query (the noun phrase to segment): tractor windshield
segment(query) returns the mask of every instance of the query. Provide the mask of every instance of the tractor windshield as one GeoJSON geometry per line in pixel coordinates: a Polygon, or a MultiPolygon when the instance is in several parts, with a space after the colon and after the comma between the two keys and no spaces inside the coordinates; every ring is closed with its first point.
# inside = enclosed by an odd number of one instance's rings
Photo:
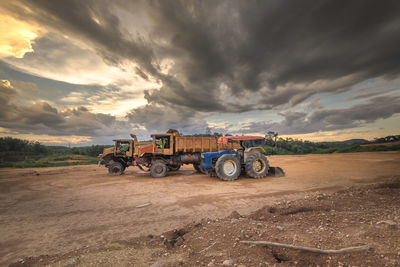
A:
{"type": "Polygon", "coordinates": [[[258,139],[254,140],[249,140],[243,141],[243,146],[247,148],[254,147],[264,146],[265,142],[265,140],[263,139],[258,139]]]}

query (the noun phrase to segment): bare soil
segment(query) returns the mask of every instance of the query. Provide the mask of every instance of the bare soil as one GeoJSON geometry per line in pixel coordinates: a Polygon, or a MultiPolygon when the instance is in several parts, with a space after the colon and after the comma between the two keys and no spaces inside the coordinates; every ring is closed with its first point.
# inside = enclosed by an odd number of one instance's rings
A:
{"type": "Polygon", "coordinates": [[[399,235],[400,211],[400,152],[376,152],[366,153],[269,157],[272,165],[282,167],[286,173],[286,177],[276,178],[254,179],[243,177],[235,182],[226,182],[195,173],[190,165],[164,178],[155,179],[133,168],[128,168],[124,175],[109,177],[105,168],[100,168],[95,165],[32,169],[0,169],[0,265],[52,265],[59,266],[88,265],[121,266],[125,265],[148,266],[157,261],[167,266],[221,265],[224,260],[231,259],[237,266],[300,265],[327,265],[396,266],[400,260],[399,235]],[[278,248],[256,247],[238,242],[242,240],[264,240],[327,249],[336,249],[363,244],[371,245],[373,249],[363,252],[340,255],[319,255],[278,248]],[[148,202],[152,204],[141,208],[135,207],[148,202]]]}

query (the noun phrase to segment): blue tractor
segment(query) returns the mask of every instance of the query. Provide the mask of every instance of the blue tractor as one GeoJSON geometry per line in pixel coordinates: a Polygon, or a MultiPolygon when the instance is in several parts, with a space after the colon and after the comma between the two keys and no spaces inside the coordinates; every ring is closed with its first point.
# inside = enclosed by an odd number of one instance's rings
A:
{"type": "Polygon", "coordinates": [[[206,152],[201,154],[201,168],[212,175],[214,174],[222,180],[229,181],[238,179],[241,173],[245,173],[252,178],[262,178],[268,176],[283,176],[284,174],[283,170],[279,167],[271,167],[264,153],[263,145],[265,144],[265,138],[257,136],[225,136],[218,139],[218,144],[226,144],[234,142],[239,143],[241,148],[233,150],[221,150],[217,152],[206,152]]]}

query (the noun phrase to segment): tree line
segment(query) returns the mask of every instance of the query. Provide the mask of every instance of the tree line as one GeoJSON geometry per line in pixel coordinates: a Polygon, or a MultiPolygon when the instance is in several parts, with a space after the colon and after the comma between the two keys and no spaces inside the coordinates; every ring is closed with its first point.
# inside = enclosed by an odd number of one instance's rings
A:
{"type": "Polygon", "coordinates": [[[26,140],[10,137],[0,137],[0,162],[10,162],[30,160],[30,159],[34,160],[41,157],[49,155],[53,155],[72,154],[89,156],[93,157],[97,157],[101,152],[102,154],[104,148],[110,146],[100,145],[95,145],[80,147],[72,147],[72,148],[64,146],[49,146],[43,145],[36,141],[32,141],[26,140]]]}
{"type": "MultiPolygon", "coordinates": [[[[283,155],[306,154],[315,154],[338,153],[363,152],[385,151],[389,151],[400,150],[400,145],[386,146],[362,146],[363,144],[368,143],[374,143],[377,141],[371,142],[367,142],[366,140],[362,140],[338,142],[315,142],[305,141],[300,139],[286,138],[277,138],[276,142],[272,137],[267,137],[265,146],[264,147],[265,153],[268,155],[283,155]]],[[[382,140],[386,140],[383,137],[382,140]]],[[[395,140],[392,137],[391,140],[395,140]]]]}
{"type": "MultiPolygon", "coordinates": [[[[387,151],[400,150],[400,145],[386,146],[362,146],[365,142],[370,143],[392,142],[400,140],[400,135],[377,138],[371,142],[364,140],[349,142],[317,142],[305,141],[300,139],[286,138],[277,138],[276,140],[271,136],[267,136],[265,145],[264,146],[265,154],[270,155],[312,154],[333,153],[363,152],[376,151],[387,151]]],[[[32,141],[9,137],[0,137],[0,162],[14,162],[31,160],[35,160],[48,155],[60,155],[71,154],[88,156],[92,157],[96,157],[103,152],[103,149],[111,146],[103,145],[94,145],[81,147],[49,146],[43,145],[36,141],[32,141]]],[[[221,133],[208,133],[202,134],[194,134],[189,136],[204,137],[219,137],[224,135],[221,133]]]]}

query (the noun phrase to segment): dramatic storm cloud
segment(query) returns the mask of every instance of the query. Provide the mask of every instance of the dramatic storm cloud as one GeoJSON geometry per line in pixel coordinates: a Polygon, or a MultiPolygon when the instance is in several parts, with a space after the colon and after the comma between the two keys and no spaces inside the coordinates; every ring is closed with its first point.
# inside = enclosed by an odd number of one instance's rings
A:
{"type": "Polygon", "coordinates": [[[98,113],[95,114],[83,107],[79,107],[71,109],[67,109],[60,111],[53,107],[49,103],[45,102],[24,105],[15,101],[20,91],[13,87],[9,81],[3,80],[0,84],[0,126],[22,132],[28,132],[36,134],[45,134],[59,136],[59,135],[92,136],[111,136],[120,135],[121,131],[125,132],[124,129],[132,129],[128,124],[117,120],[114,116],[98,113]]]}
{"type": "MultiPolygon", "coordinates": [[[[29,109],[46,114],[35,129],[25,128],[8,121],[10,115],[2,114],[3,120],[1,127],[22,132],[49,134],[102,135],[105,130],[94,125],[92,131],[71,124],[69,131],[64,128],[67,118],[73,115],[77,122],[87,120],[102,121],[108,116],[125,127],[127,133],[135,128],[150,132],[176,128],[186,133],[201,132],[211,125],[218,125],[228,131],[240,133],[262,133],[268,130],[278,130],[283,134],[300,134],[368,126],[373,129],[378,121],[392,118],[398,114],[400,59],[400,3],[395,1],[142,1],[29,1],[4,1],[1,9],[19,25],[29,25],[29,31],[36,34],[17,56],[5,51],[3,61],[20,71],[43,77],[81,85],[98,85],[102,88],[112,88],[113,92],[89,93],[81,90],[71,91],[63,99],[50,99],[58,109],[54,112],[51,106],[32,100],[29,109]],[[101,106],[108,107],[102,112],[101,106]],[[45,123],[52,121],[51,127],[45,123]]],[[[4,101],[19,97],[4,87],[4,101]]],[[[25,40],[15,33],[10,40],[25,40]]],[[[12,80],[6,75],[2,79],[12,80]]]]}
{"type": "Polygon", "coordinates": [[[301,112],[291,112],[291,111],[279,114],[285,118],[281,123],[265,123],[253,122],[242,126],[241,132],[245,132],[249,133],[256,132],[267,132],[271,130],[275,130],[289,134],[307,133],[311,133],[319,131],[326,131],[347,129],[357,127],[366,122],[369,123],[374,122],[379,119],[388,118],[394,114],[400,113],[400,97],[375,97],[366,103],[357,105],[344,109],[317,110],[308,116],[307,113],[301,112]]]}

